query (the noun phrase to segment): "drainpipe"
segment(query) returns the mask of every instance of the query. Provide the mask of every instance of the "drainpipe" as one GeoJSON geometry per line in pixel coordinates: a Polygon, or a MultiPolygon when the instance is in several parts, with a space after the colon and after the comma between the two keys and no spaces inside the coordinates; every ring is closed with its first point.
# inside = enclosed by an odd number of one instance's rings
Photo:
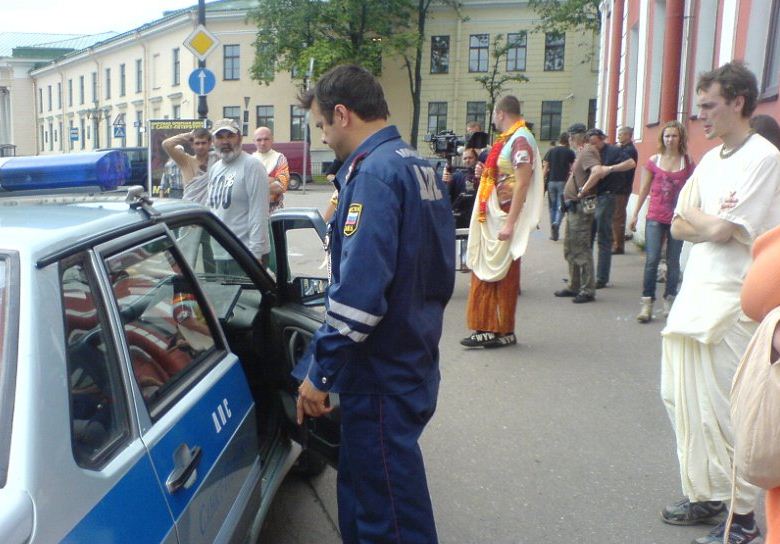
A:
{"type": "Polygon", "coordinates": [[[663,72],[661,86],[660,120],[663,122],[676,119],[679,94],[680,68],[681,62],[685,0],[668,0],[666,6],[666,15],[663,60],[663,72]]]}
{"type": "Polygon", "coordinates": [[[625,0],[615,0],[611,15],[611,27],[612,25],[609,65],[608,95],[607,114],[607,123],[604,129],[606,133],[612,135],[612,139],[616,140],[617,127],[618,93],[619,88],[621,49],[622,42],[624,11],[625,0]]]}

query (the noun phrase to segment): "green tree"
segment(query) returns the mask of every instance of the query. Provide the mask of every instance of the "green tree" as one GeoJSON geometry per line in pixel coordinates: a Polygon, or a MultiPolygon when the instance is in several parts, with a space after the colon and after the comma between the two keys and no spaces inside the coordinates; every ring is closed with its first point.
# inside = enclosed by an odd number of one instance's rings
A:
{"type": "MultiPolygon", "coordinates": [[[[492,44],[492,51],[493,63],[490,72],[482,76],[475,77],[475,81],[481,84],[487,93],[489,98],[488,103],[488,111],[492,113],[496,101],[506,90],[507,85],[511,82],[515,82],[520,83],[529,81],[527,77],[521,74],[508,72],[501,73],[500,68],[501,61],[506,59],[509,52],[516,43],[504,39],[504,35],[499,33],[495,35],[492,44]]],[[[492,125],[489,124],[487,132],[492,133],[492,125]]],[[[519,31],[516,35],[520,35],[519,31]]]]}
{"type": "Polygon", "coordinates": [[[308,69],[309,58],[314,58],[314,79],[335,65],[346,63],[357,63],[377,75],[381,74],[382,58],[400,57],[407,72],[413,106],[410,144],[416,148],[419,128],[422,53],[426,22],[432,3],[460,8],[459,0],[263,0],[248,16],[259,28],[254,44],[256,51],[254,62],[250,70],[252,78],[262,83],[269,84],[278,70],[290,70],[295,79],[302,80],[308,69]]]}
{"type": "Polygon", "coordinates": [[[600,0],[528,0],[529,7],[535,10],[542,17],[542,23],[538,25],[537,30],[542,30],[546,32],[563,32],[582,28],[596,32],[600,32],[601,14],[599,8],[600,0]]]}
{"type": "Polygon", "coordinates": [[[465,20],[461,13],[462,3],[458,0],[411,0],[416,2],[416,26],[399,36],[396,51],[402,56],[404,66],[407,72],[412,100],[412,124],[410,134],[410,144],[416,148],[419,135],[419,123],[421,107],[420,101],[422,85],[422,55],[424,43],[426,25],[432,6],[436,4],[446,6],[453,9],[461,19],[465,20]]]}
{"type": "Polygon", "coordinates": [[[249,19],[256,23],[258,30],[254,44],[256,52],[253,64],[250,70],[254,80],[267,84],[273,81],[276,72],[282,70],[292,71],[294,79],[301,80],[307,72],[310,57],[314,59],[314,78],[333,66],[344,63],[356,63],[376,74],[381,73],[381,63],[384,49],[392,46],[393,37],[409,20],[410,0],[371,0],[366,2],[359,0],[264,0],[248,14],[249,19]]]}

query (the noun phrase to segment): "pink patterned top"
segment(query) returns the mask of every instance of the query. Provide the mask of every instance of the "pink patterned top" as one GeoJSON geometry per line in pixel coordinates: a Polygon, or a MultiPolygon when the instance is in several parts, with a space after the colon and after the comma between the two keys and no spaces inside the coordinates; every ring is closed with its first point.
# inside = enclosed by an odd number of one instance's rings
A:
{"type": "MultiPolygon", "coordinates": [[[[652,159],[648,159],[645,166],[652,175],[649,207],[646,219],[665,224],[671,224],[679,193],[696,166],[691,159],[687,156],[682,159],[682,170],[671,172],[661,169],[652,159]]],[[[659,156],[655,156],[657,161],[659,156]]]]}

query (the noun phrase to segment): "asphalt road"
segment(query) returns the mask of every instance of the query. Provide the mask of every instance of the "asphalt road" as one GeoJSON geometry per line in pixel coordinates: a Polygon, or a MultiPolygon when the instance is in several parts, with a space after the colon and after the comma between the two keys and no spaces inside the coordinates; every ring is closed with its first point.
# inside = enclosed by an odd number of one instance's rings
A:
{"type": "MultiPolygon", "coordinates": [[[[442,382],[437,412],[421,439],[441,544],[591,543],[596,544],[684,544],[709,531],[703,527],[673,527],[660,522],[659,511],[664,505],[681,497],[673,433],[659,397],[660,363],[660,331],[665,323],[658,307],[654,321],[642,326],[634,320],[639,309],[643,256],[631,242],[626,243],[627,254],[613,257],[610,287],[598,291],[596,302],[580,305],[551,296],[567,275],[561,242],[549,241],[546,216],[543,229],[534,233],[522,265],[522,291],[517,310],[518,346],[492,350],[462,348],[457,341],[467,334],[464,317],[470,275],[457,273],[455,292],[447,309],[441,347],[442,382]]],[[[338,543],[335,472],[330,469],[316,479],[288,478],[274,504],[259,542],[278,544],[338,543]]],[[[303,193],[288,193],[287,206],[326,206],[329,190],[320,186],[303,193]]]]}

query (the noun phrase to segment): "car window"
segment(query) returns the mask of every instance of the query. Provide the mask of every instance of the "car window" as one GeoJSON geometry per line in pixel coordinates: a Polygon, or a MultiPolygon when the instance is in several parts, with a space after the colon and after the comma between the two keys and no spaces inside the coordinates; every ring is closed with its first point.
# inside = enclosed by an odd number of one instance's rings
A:
{"type": "Polygon", "coordinates": [[[260,291],[244,269],[232,256],[224,245],[200,225],[185,225],[174,228],[174,232],[179,248],[193,270],[222,324],[230,329],[251,327],[262,298],[260,291]]]}
{"type": "Polygon", "coordinates": [[[215,336],[203,311],[203,307],[191,278],[184,274],[168,239],[158,239],[109,257],[106,261],[108,272],[121,317],[134,375],[153,420],[161,415],[157,409],[176,385],[215,350],[215,336]]]}
{"type": "Polygon", "coordinates": [[[130,428],[125,391],[122,382],[118,361],[106,337],[106,321],[98,310],[94,286],[87,274],[83,262],[78,262],[63,267],[60,279],[63,302],[66,355],[70,402],[71,437],[73,454],[78,464],[88,468],[97,468],[104,464],[130,435],[130,428]]]}

